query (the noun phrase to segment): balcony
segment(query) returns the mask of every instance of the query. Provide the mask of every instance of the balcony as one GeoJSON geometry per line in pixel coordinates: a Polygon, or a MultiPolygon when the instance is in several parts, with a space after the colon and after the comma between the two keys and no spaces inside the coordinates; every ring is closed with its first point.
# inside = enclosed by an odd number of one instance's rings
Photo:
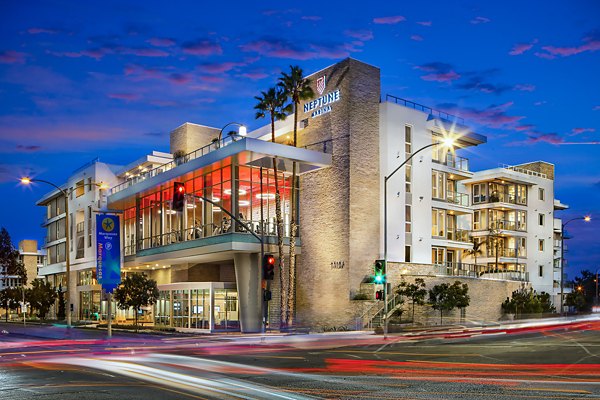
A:
{"type": "Polygon", "coordinates": [[[453,192],[447,192],[446,199],[449,203],[465,207],[469,207],[469,195],[465,193],[453,192]]]}
{"type": "Polygon", "coordinates": [[[497,230],[506,230],[513,231],[526,232],[526,223],[521,221],[500,220],[490,221],[490,229],[497,230]]]}
{"type": "MultiPolygon", "coordinates": [[[[506,248],[500,247],[498,250],[498,256],[501,257],[514,258],[521,257],[525,257],[527,256],[525,248],[519,248],[518,254],[517,256],[517,252],[515,248],[506,248]]],[[[487,257],[496,257],[496,253],[495,248],[492,247],[488,249],[487,253],[487,257]]]]}
{"type": "Polygon", "coordinates": [[[527,206],[527,199],[522,197],[518,197],[513,194],[505,193],[500,193],[494,192],[488,196],[484,194],[476,196],[473,196],[473,204],[494,203],[504,203],[527,206]]]}
{"type": "Polygon", "coordinates": [[[449,167],[456,170],[465,172],[469,172],[469,159],[457,156],[451,153],[447,153],[445,159],[438,159],[434,157],[432,160],[435,163],[441,164],[449,167]]]}
{"type": "Polygon", "coordinates": [[[446,236],[447,239],[449,240],[468,243],[470,242],[469,237],[470,239],[470,234],[469,236],[470,231],[466,230],[459,229],[456,229],[452,230],[448,230],[446,236]]]}
{"type": "Polygon", "coordinates": [[[435,264],[434,269],[436,274],[445,276],[468,277],[483,279],[508,280],[513,281],[521,281],[525,282],[529,281],[529,277],[524,267],[521,267],[517,270],[510,270],[500,266],[497,268],[493,266],[472,264],[458,263],[443,263],[439,264],[435,264]]]}

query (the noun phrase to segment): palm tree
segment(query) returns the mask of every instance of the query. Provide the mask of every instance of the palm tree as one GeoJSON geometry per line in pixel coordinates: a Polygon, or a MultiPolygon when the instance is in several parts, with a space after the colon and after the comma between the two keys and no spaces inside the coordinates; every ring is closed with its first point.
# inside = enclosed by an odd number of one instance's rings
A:
{"type": "Polygon", "coordinates": [[[482,254],[482,249],[484,242],[485,241],[478,240],[474,237],[471,237],[471,242],[473,246],[472,248],[465,251],[465,254],[473,257],[474,259],[474,264],[477,265],[477,255],[482,254]]]}
{"type": "MultiPolygon", "coordinates": [[[[255,105],[256,113],[256,118],[264,118],[268,115],[270,119],[271,127],[271,140],[275,143],[275,120],[284,120],[290,110],[290,105],[286,105],[287,97],[281,88],[275,87],[261,92],[261,96],[254,97],[259,102],[255,105]]],[[[281,198],[279,189],[278,178],[277,160],[275,156],[273,159],[273,166],[275,178],[276,204],[276,217],[279,255],[280,291],[280,329],[285,326],[288,317],[287,302],[287,291],[284,266],[283,229],[283,222],[281,208],[281,198]]]]}
{"type": "MultiPolygon", "coordinates": [[[[291,98],[292,102],[294,115],[293,138],[293,146],[297,148],[297,138],[298,108],[300,101],[310,99],[314,97],[314,93],[311,87],[311,81],[303,76],[303,70],[298,66],[290,66],[290,74],[283,72],[279,80],[278,86],[282,88],[287,97],[291,98]]],[[[290,214],[291,214],[290,225],[289,271],[288,319],[287,323],[290,327],[293,323],[293,314],[295,299],[295,269],[296,265],[295,248],[295,238],[297,234],[296,208],[297,202],[297,175],[296,162],[293,163],[292,187],[290,214]]]]}

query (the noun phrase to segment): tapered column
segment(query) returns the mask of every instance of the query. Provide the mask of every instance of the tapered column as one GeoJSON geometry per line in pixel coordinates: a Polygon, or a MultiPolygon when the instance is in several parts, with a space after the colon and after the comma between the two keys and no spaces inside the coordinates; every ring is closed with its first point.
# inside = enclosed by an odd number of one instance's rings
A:
{"type": "Polygon", "coordinates": [[[236,253],[234,256],[235,272],[238,296],[240,325],[242,333],[262,332],[262,308],[262,299],[261,278],[258,254],[236,253]]]}

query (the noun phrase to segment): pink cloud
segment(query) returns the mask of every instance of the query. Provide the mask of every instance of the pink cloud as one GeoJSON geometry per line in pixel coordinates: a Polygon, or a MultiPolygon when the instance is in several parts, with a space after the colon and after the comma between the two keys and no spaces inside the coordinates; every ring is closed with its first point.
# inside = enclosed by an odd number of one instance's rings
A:
{"type": "Polygon", "coordinates": [[[410,39],[416,41],[422,41],[425,39],[422,36],[418,35],[414,35],[410,36],[410,39]]]}
{"type": "Polygon", "coordinates": [[[428,72],[428,74],[421,76],[421,79],[426,81],[449,82],[459,79],[461,75],[454,71],[452,65],[446,63],[440,62],[433,62],[425,64],[414,67],[422,71],[428,72]]]}
{"type": "Polygon", "coordinates": [[[255,52],[261,55],[276,58],[285,58],[301,60],[316,59],[323,58],[330,59],[343,58],[349,56],[350,52],[359,50],[351,45],[346,44],[331,46],[326,46],[315,44],[309,44],[307,48],[302,48],[295,44],[277,39],[263,39],[241,45],[240,49],[245,52],[255,52]]]}
{"type": "Polygon", "coordinates": [[[32,27],[27,30],[28,33],[31,34],[35,35],[36,34],[56,34],[60,32],[58,30],[43,28],[36,27],[32,27]]]}
{"type": "Polygon", "coordinates": [[[426,81],[449,82],[459,79],[461,76],[457,73],[453,71],[451,71],[447,73],[436,73],[428,74],[421,76],[421,79],[426,81]]]}
{"type": "Polygon", "coordinates": [[[192,79],[192,78],[189,74],[177,73],[172,73],[167,76],[168,80],[173,83],[178,84],[184,84],[189,83],[192,79]]]}
{"type": "Polygon", "coordinates": [[[536,39],[530,43],[523,43],[515,44],[512,49],[509,53],[509,55],[520,55],[528,51],[537,43],[537,39],[536,39]]]}
{"type": "Polygon", "coordinates": [[[305,20],[314,21],[318,21],[322,19],[322,17],[314,15],[310,15],[312,16],[302,16],[301,19],[305,20]]]}
{"type": "Polygon", "coordinates": [[[514,129],[517,131],[530,131],[535,129],[535,125],[529,124],[523,124],[516,126],[514,129]]]}
{"type": "Polygon", "coordinates": [[[160,47],[171,47],[175,45],[176,44],[175,40],[168,38],[155,38],[157,37],[147,40],[146,42],[153,46],[160,47]]]}
{"type": "Polygon", "coordinates": [[[231,70],[239,66],[243,66],[247,64],[239,62],[223,62],[221,63],[207,63],[199,65],[197,69],[205,73],[220,74],[231,70]]]}
{"type": "Polygon", "coordinates": [[[197,40],[199,41],[185,43],[182,48],[184,53],[192,55],[203,56],[215,55],[219,55],[223,53],[222,47],[219,44],[209,40],[197,40]]]}
{"type": "Polygon", "coordinates": [[[537,57],[547,58],[559,56],[566,57],[575,55],[586,52],[594,52],[600,50],[600,34],[596,32],[590,34],[582,39],[582,44],[578,46],[557,47],[555,46],[545,46],[541,48],[546,52],[548,53],[536,53],[537,57]]]}
{"type": "Polygon", "coordinates": [[[513,101],[498,105],[492,105],[482,110],[471,108],[461,108],[454,104],[446,105],[440,105],[439,107],[450,113],[458,114],[468,120],[472,120],[481,125],[494,128],[500,128],[517,129],[517,123],[525,117],[509,115],[506,111],[513,105],[513,101]]]}
{"type": "Polygon", "coordinates": [[[588,132],[593,132],[597,131],[593,128],[583,128],[579,127],[577,128],[573,128],[572,131],[572,135],[577,135],[582,134],[588,132]]]}
{"type": "Polygon", "coordinates": [[[399,15],[395,16],[391,16],[374,18],[373,21],[376,24],[396,24],[400,22],[404,21],[407,19],[403,16],[399,15]]]}
{"type": "Polygon", "coordinates": [[[535,52],[537,53],[534,53],[535,56],[540,58],[549,59],[554,59],[557,57],[549,53],[535,52]]]}
{"type": "Polygon", "coordinates": [[[150,48],[138,48],[122,47],[118,47],[113,50],[117,53],[127,55],[133,55],[143,57],[166,57],[170,55],[167,52],[162,50],[150,48]]]}
{"type": "Polygon", "coordinates": [[[416,23],[423,26],[431,27],[429,26],[432,26],[432,21],[420,21],[416,23]]]}
{"type": "Polygon", "coordinates": [[[489,23],[491,20],[488,18],[480,16],[477,16],[470,21],[471,24],[480,24],[489,23]]]}
{"type": "Polygon", "coordinates": [[[350,37],[358,39],[362,41],[366,41],[370,40],[374,38],[373,32],[369,30],[345,30],[344,34],[350,37]]]}
{"type": "Polygon", "coordinates": [[[24,64],[27,56],[27,54],[11,50],[6,51],[0,52],[0,64],[24,64]]]}
{"type": "Polygon", "coordinates": [[[247,72],[240,75],[241,76],[247,78],[251,80],[260,80],[265,78],[269,76],[269,75],[263,72],[255,71],[257,72],[247,72]]]}
{"type": "Polygon", "coordinates": [[[537,136],[532,136],[527,139],[527,143],[533,144],[543,142],[553,144],[561,144],[565,142],[564,139],[557,134],[555,133],[548,133],[544,134],[540,134],[537,136]]]}
{"type": "Polygon", "coordinates": [[[108,98],[122,100],[128,102],[135,101],[139,99],[140,98],[140,94],[128,93],[108,93],[107,96],[108,98]]]}
{"type": "Polygon", "coordinates": [[[518,84],[513,87],[513,90],[521,91],[532,92],[536,89],[536,86],[531,84],[518,84]]]}
{"type": "Polygon", "coordinates": [[[16,150],[22,152],[33,152],[41,150],[41,146],[35,145],[20,145],[20,144],[16,146],[16,150]]]}
{"type": "Polygon", "coordinates": [[[221,76],[208,75],[206,76],[200,76],[197,78],[201,81],[206,82],[216,83],[220,83],[225,81],[225,78],[221,76]]]}

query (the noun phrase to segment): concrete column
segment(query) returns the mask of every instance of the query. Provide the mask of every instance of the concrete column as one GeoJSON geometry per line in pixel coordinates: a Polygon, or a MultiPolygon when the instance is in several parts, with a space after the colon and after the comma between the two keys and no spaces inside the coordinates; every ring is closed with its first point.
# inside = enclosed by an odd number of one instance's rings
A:
{"type": "Polygon", "coordinates": [[[212,281],[210,285],[209,296],[209,328],[210,332],[213,332],[215,328],[214,321],[215,321],[214,310],[214,287],[212,281]]]}
{"type": "Polygon", "coordinates": [[[253,333],[262,331],[262,322],[261,317],[262,313],[261,278],[259,262],[259,254],[237,253],[234,256],[234,261],[239,304],[240,325],[242,333],[253,333]]]}

